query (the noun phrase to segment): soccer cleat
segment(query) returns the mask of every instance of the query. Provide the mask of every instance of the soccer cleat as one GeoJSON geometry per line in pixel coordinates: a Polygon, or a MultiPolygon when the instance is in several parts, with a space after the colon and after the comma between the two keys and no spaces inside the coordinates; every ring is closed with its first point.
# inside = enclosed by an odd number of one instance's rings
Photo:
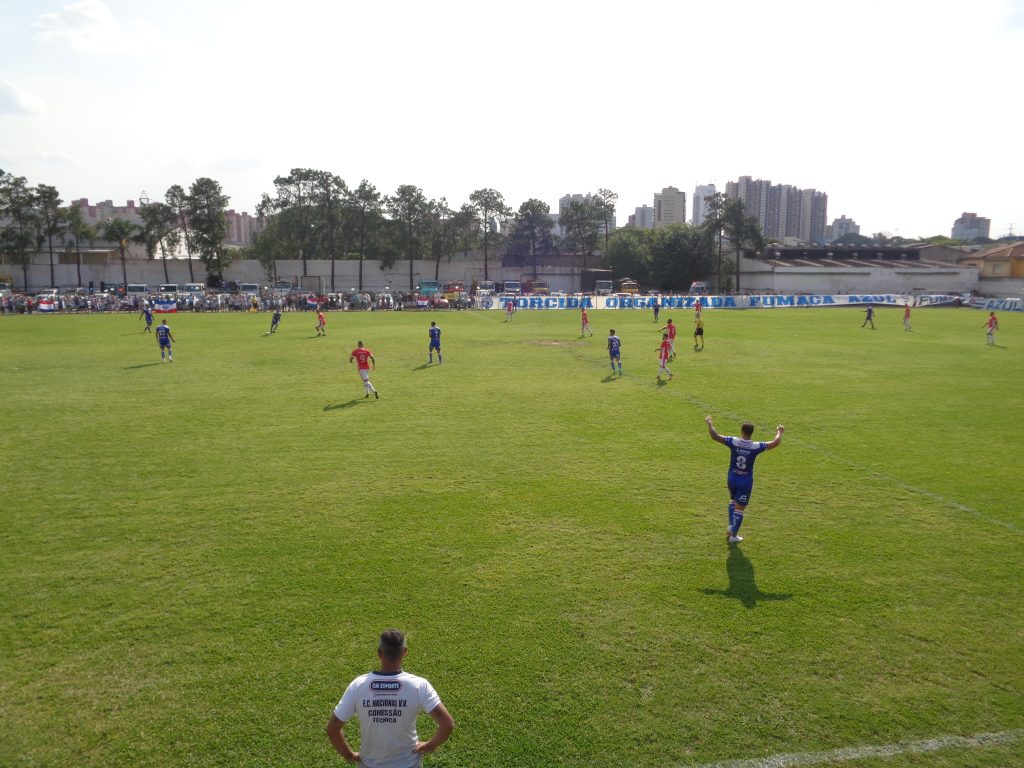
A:
{"type": "Polygon", "coordinates": [[[738,544],[744,540],[742,536],[734,535],[729,537],[728,543],[733,544],[738,544]]]}
{"type": "Polygon", "coordinates": [[[374,391],[375,399],[379,399],[379,393],[378,391],[374,391]]]}
{"type": "Polygon", "coordinates": [[[368,399],[370,395],[369,394],[368,392],[367,392],[364,397],[364,399],[368,399]]]}
{"type": "Polygon", "coordinates": [[[669,376],[669,380],[672,380],[674,378],[674,374],[670,374],[669,376]]]}

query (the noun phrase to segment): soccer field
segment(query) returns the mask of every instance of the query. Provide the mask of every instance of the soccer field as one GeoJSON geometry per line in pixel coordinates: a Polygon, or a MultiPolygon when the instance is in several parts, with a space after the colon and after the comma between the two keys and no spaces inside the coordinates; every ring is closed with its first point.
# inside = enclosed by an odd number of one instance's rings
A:
{"type": "Polygon", "coordinates": [[[0,489],[0,766],[326,766],[343,764],[323,736],[327,719],[351,678],[373,667],[379,631],[393,625],[409,633],[408,670],[429,678],[459,725],[448,744],[424,761],[427,766],[743,766],[808,765],[990,767],[1024,765],[1024,472],[1024,314],[1001,313],[997,347],[986,346],[981,311],[918,309],[906,333],[897,307],[878,310],[875,331],[861,328],[862,312],[833,308],[705,312],[706,350],[691,351],[692,311],[609,310],[590,312],[594,338],[580,339],[578,312],[522,310],[507,324],[501,312],[330,313],[327,338],[315,338],[313,313],[285,314],[278,334],[267,336],[270,314],[170,315],[176,362],[162,365],[156,343],[136,315],[0,317],[0,489]],[[753,439],[770,440],[777,422],[787,426],[781,447],[761,456],[739,547],[725,544],[727,449],[708,439],[704,415],[731,436],[747,418],[759,425],[753,439]],[[672,316],[680,329],[672,382],[656,383],[659,326],[672,316]],[[375,352],[380,400],[367,399],[348,355],[360,338],[375,352]],[[610,327],[622,338],[623,376],[611,375],[604,343],[610,327]],[[444,364],[426,365],[429,321],[443,328],[444,364]]]}

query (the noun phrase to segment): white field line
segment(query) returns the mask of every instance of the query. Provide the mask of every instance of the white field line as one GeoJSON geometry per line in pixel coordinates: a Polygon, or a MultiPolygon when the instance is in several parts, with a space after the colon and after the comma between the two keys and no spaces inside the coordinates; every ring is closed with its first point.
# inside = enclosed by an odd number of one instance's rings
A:
{"type": "Polygon", "coordinates": [[[686,768],[797,768],[803,766],[814,766],[874,758],[887,758],[899,755],[927,753],[950,749],[973,749],[1014,743],[1024,737],[1024,728],[1000,732],[976,734],[972,736],[945,736],[917,741],[899,742],[890,745],[852,747],[816,752],[781,754],[760,758],[732,760],[690,766],[686,768]]]}
{"type": "Polygon", "coordinates": [[[845,464],[864,473],[869,477],[887,482],[913,494],[923,496],[957,511],[967,513],[987,522],[1018,533],[1024,532],[1022,529],[1010,522],[989,515],[963,504],[926,489],[917,487],[898,478],[856,463],[810,443],[797,441],[797,444],[836,462],[845,464]]]}

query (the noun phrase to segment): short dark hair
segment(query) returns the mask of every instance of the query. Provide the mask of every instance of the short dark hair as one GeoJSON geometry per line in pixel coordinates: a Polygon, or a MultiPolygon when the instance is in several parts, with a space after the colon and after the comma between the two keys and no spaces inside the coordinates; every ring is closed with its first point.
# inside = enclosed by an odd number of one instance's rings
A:
{"type": "Polygon", "coordinates": [[[387,658],[392,661],[396,661],[401,659],[403,652],[406,648],[406,639],[404,633],[396,629],[392,628],[384,631],[380,636],[378,650],[387,658]]]}
{"type": "Polygon", "coordinates": [[[744,422],[741,426],[741,432],[745,437],[749,438],[753,434],[754,428],[754,424],[750,422],[744,422]]]}

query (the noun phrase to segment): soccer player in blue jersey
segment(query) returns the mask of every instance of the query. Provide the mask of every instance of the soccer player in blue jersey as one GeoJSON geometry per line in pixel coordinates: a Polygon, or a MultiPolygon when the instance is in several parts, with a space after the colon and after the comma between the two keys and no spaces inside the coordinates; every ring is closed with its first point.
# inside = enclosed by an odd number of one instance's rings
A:
{"type": "Polygon", "coordinates": [[[173,362],[173,357],[171,344],[174,340],[174,338],[165,318],[156,330],[156,335],[159,345],[162,362],[165,358],[165,349],[166,351],[166,362],[173,362]]]}
{"type": "Polygon", "coordinates": [[[428,357],[428,362],[432,364],[434,351],[436,348],[439,364],[443,363],[441,352],[441,329],[432,321],[428,332],[429,336],[428,357]]]}
{"type": "Polygon", "coordinates": [[[272,316],[272,320],[271,327],[269,332],[270,334],[275,333],[279,325],[281,318],[282,314],[280,308],[275,308],[272,316]]]}
{"type": "Polygon", "coordinates": [[[143,332],[152,332],[153,312],[147,301],[140,313],[140,319],[144,316],[146,320],[146,326],[143,332]]]}
{"type": "Polygon", "coordinates": [[[621,342],[620,338],[616,335],[614,329],[610,329],[607,345],[612,371],[615,372],[617,363],[618,367],[618,372],[621,377],[622,374],[622,368],[620,354],[621,342]]]}
{"type": "Polygon", "coordinates": [[[873,306],[869,304],[865,310],[866,318],[862,324],[862,328],[869,324],[873,331],[875,327],[873,319],[874,315],[874,311],[873,306]]]}
{"type": "Polygon", "coordinates": [[[752,492],[754,463],[757,456],[762,452],[773,449],[780,444],[785,427],[779,423],[774,439],[769,442],[757,442],[751,440],[754,429],[754,425],[748,421],[741,425],[741,437],[722,436],[715,430],[710,416],[706,416],[705,420],[711,438],[715,441],[727,446],[731,453],[727,482],[730,495],[729,512],[729,524],[726,534],[728,543],[737,544],[744,539],[738,534],[743,521],[745,510],[752,492]]]}

